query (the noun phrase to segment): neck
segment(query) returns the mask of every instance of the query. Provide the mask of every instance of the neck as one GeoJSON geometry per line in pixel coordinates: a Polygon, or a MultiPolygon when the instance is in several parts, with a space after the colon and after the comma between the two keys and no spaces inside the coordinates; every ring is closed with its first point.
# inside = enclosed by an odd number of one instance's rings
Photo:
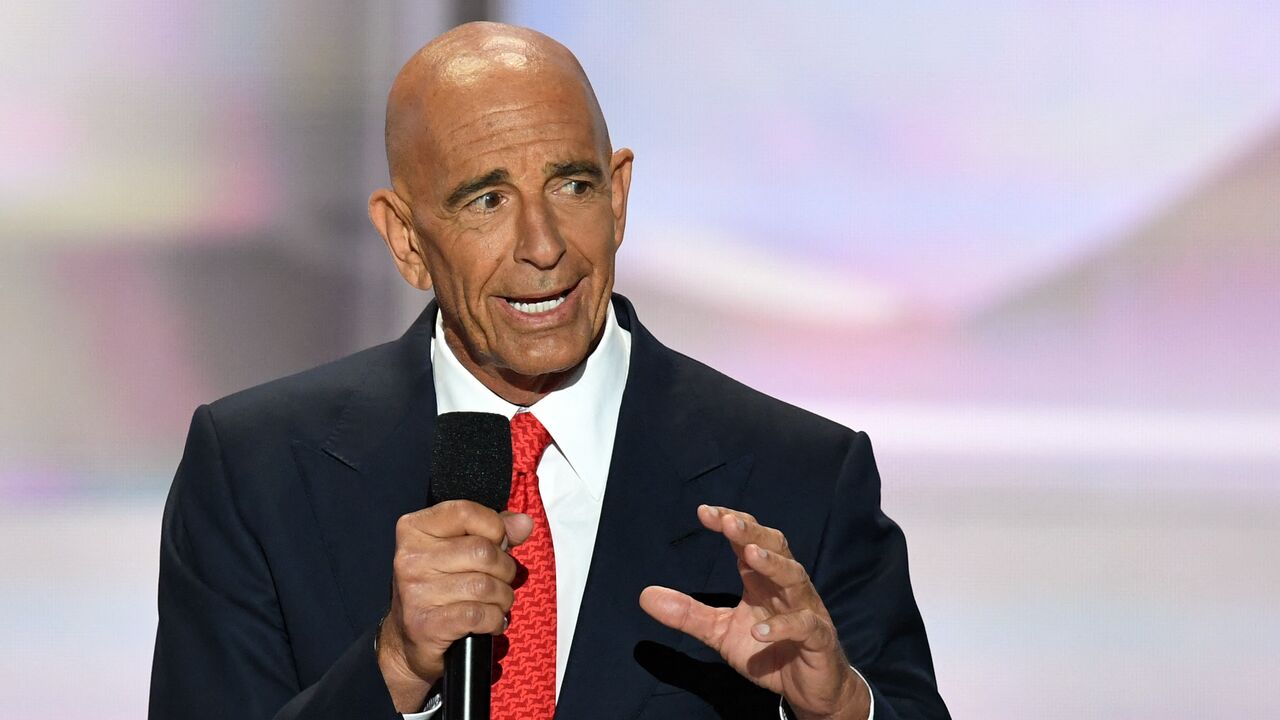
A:
{"type": "Polygon", "coordinates": [[[487,388],[507,402],[524,407],[530,407],[547,395],[563,386],[565,382],[573,372],[574,368],[564,371],[535,376],[524,376],[505,369],[483,368],[464,362],[464,366],[487,388]]]}
{"type": "MultiPolygon", "coordinates": [[[[507,402],[524,407],[531,406],[547,395],[565,385],[577,368],[585,361],[585,357],[576,365],[567,369],[538,375],[522,375],[510,369],[479,362],[475,359],[459,336],[451,331],[446,322],[444,330],[445,341],[462,366],[485,387],[507,402]]],[[[599,341],[598,336],[588,352],[588,357],[599,341]]]]}

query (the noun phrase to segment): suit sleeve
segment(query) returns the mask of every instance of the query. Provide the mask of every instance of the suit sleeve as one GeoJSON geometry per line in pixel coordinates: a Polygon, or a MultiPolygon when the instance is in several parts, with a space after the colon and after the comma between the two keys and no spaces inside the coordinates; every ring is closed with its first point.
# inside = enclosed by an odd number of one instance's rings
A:
{"type": "Polygon", "coordinates": [[[211,411],[204,405],[195,412],[182,459],[166,504],[162,528],[158,604],[159,619],[152,671],[149,716],[151,720],[291,719],[323,720],[356,717],[398,719],[374,658],[372,628],[355,641],[318,682],[301,689],[294,665],[290,643],[265,554],[239,512],[225,468],[211,411]]]}
{"type": "Polygon", "coordinates": [[[833,619],[850,662],[866,678],[873,694],[876,720],[892,720],[896,718],[950,718],[938,692],[925,629],[913,596],[909,577],[905,539],[901,529],[880,510],[880,480],[867,434],[856,433],[843,463],[814,570],[814,582],[833,619]]]}

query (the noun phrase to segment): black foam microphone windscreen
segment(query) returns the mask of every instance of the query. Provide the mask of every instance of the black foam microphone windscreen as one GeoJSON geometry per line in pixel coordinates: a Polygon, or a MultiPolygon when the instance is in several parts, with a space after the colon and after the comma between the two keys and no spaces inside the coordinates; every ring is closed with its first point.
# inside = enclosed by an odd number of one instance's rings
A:
{"type": "MultiPolygon", "coordinates": [[[[438,415],[432,458],[431,498],[434,503],[452,500],[471,500],[499,512],[505,509],[509,500],[512,469],[512,445],[509,419],[497,414],[468,412],[454,412],[438,415]]],[[[490,720],[490,710],[493,655],[493,645],[491,636],[471,634],[456,641],[445,651],[441,709],[444,720],[490,720]]]]}
{"type": "Polygon", "coordinates": [[[510,421],[499,414],[472,412],[450,412],[438,416],[432,459],[431,495],[433,502],[461,499],[471,500],[499,512],[505,509],[509,500],[512,466],[510,421]]]}

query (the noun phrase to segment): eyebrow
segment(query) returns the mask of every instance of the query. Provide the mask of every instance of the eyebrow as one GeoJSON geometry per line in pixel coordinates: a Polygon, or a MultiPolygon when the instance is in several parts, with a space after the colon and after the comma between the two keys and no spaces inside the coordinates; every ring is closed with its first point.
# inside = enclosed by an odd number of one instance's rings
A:
{"type": "Polygon", "coordinates": [[[490,171],[484,175],[464,181],[454,188],[447,197],[445,204],[448,209],[455,209],[469,196],[480,190],[508,181],[510,176],[506,169],[498,168],[490,171]]]}
{"type": "MultiPolygon", "coordinates": [[[[446,198],[445,205],[448,209],[453,210],[460,206],[463,201],[476,192],[511,180],[509,172],[503,168],[495,168],[483,175],[464,181],[455,187],[446,198]]],[[[548,178],[567,177],[578,175],[586,176],[598,183],[603,181],[603,172],[596,162],[588,160],[576,160],[558,163],[548,163],[543,170],[548,178]]]]}
{"type": "Polygon", "coordinates": [[[550,163],[545,166],[545,173],[548,178],[566,177],[576,175],[585,175],[598,183],[603,180],[603,173],[599,165],[593,161],[587,160],[577,160],[559,163],[550,163]]]}

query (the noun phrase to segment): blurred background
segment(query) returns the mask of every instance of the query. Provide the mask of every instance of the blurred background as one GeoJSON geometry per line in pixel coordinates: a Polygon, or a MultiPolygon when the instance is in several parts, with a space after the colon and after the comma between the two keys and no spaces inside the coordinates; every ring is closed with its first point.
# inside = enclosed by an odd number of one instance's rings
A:
{"type": "Polygon", "coordinates": [[[384,96],[399,65],[431,36],[464,19],[490,18],[530,25],[568,44],[591,75],[616,142],[636,151],[632,205],[617,283],[660,339],[765,391],[871,433],[884,482],[884,506],[907,530],[916,592],[932,641],[940,687],[957,718],[1146,718],[1277,717],[1274,677],[1280,670],[1280,121],[1280,6],[1266,2],[808,2],[554,2],[51,0],[0,4],[0,717],[25,720],[72,713],[107,719],[144,717],[155,617],[155,584],[160,513],[192,410],[201,402],[398,336],[428,299],[403,284],[364,215],[368,192],[386,182],[381,130],[384,96]]]}

